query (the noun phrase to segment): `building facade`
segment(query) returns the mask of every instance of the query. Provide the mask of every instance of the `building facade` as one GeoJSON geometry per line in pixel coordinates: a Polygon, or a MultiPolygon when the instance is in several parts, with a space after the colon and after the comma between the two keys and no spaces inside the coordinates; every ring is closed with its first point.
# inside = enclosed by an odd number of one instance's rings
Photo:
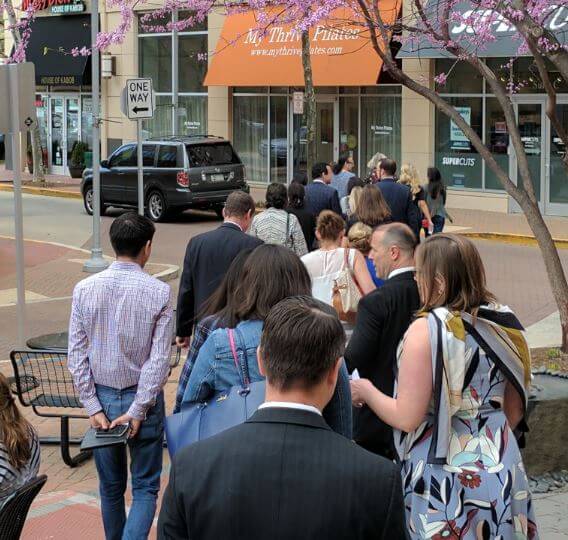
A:
{"type": "MultiPolygon", "coordinates": [[[[123,43],[108,50],[114,68],[101,79],[101,151],[104,158],[125,142],[136,139],[136,125],[120,113],[120,94],[129,77],[151,77],[156,95],[156,115],[143,126],[145,137],[171,136],[176,117],[180,134],[213,134],[231,139],[246,166],[249,183],[288,182],[296,172],[305,171],[306,122],[294,99],[301,90],[301,70],[291,64],[299,46],[297,36],[279,29],[262,41],[243,31],[241,43],[230,41],[231,31],[246,28],[247,20],[232,21],[220,14],[211,14],[206,24],[173,34],[164,30],[164,21],[158,21],[162,31],[156,31],[156,22],[143,23],[141,11],[123,43]]],[[[312,40],[317,102],[316,148],[319,160],[333,161],[346,152],[353,156],[359,176],[367,175],[367,163],[377,151],[392,157],[399,163],[413,163],[424,178],[428,166],[438,166],[449,189],[450,206],[512,213],[519,210],[464,135],[448,118],[437,112],[428,101],[388,79],[371,48],[361,47],[357,58],[341,53],[354,39],[339,29],[334,34],[316,30],[312,40]]],[[[505,68],[529,82],[512,98],[543,213],[551,215],[568,215],[568,183],[561,162],[565,149],[545,115],[546,97],[531,58],[518,58],[511,69],[503,67],[509,59],[495,57],[484,60],[506,78],[505,68]]],[[[50,171],[65,173],[73,141],[82,140],[90,144],[90,60],[71,57],[77,65],[63,74],[61,61],[50,72],[44,61],[35,63],[38,86],[38,115],[50,171]]],[[[403,58],[405,72],[433,86],[436,73],[450,73],[443,94],[456,107],[515,181],[517,168],[501,110],[483,80],[461,63],[455,65],[446,58],[403,58]]],[[[73,34],[75,42],[80,41],[90,7],[86,1],[84,13],[44,14],[59,35],[73,34]],[[75,31],[62,30],[72,21],[75,31]]],[[[568,128],[568,86],[551,68],[550,74],[559,89],[558,114],[568,128]]],[[[101,29],[115,29],[121,16],[114,10],[101,13],[101,29]]],[[[45,46],[32,40],[30,53],[36,59],[45,46]]],[[[568,7],[556,20],[568,26],[568,7]]]]}

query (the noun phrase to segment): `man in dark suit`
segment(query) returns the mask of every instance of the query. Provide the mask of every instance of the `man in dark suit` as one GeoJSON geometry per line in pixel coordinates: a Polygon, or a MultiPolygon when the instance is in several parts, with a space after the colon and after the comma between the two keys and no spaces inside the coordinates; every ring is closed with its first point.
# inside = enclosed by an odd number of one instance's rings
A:
{"type": "MultiPolygon", "coordinates": [[[[378,277],[385,280],[384,285],[364,297],[359,303],[356,324],[345,354],[345,359],[350,372],[357,369],[361,378],[368,378],[375,386],[388,395],[392,396],[393,392],[397,361],[396,354],[398,345],[420,305],[419,293],[414,277],[414,260],[415,236],[408,226],[400,223],[393,223],[376,228],[372,236],[370,257],[373,259],[378,277]]],[[[372,410],[365,406],[360,409],[354,409],[354,440],[360,445],[370,451],[390,459],[394,457],[393,435],[392,429],[381,421],[372,410]]]]}
{"type": "Polygon", "coordinates": [[[391,211],[391,218],[393,222],[399,222],[404,223],[409,226],[412,230],[419,230],[420,226],[419,221],[420,217],[417,207],[412,200],[412,195],[409,187],[405,185],[398,183],[394,177],[397,169],[396,161],[386,158],[380,161],[379,168],[379,182],[375,184],[381,191],[391,211]]]}
{"type": "Polygon", "coordinates": [[[266,320],[257,356],[261,373],[266,376],[266,401],[248,421],[241,425],[181,450],[174,459],[158,522],[158,539],[163,540],[219,540],[279,539],[283,540],[312,539],[341,540],[407,539],[400,472],[395,464],[365,451],[331,430],[320,414],[334,392],[345,341],[344,330],[332,307],[310,297],[289,297],[273,307],[266,320]]]}
{"type": "Polygon", "coordinates": [[[218,287],[233,260],[241,250],[253,249],[264,242],[245,233],[250,227],[255,210],[254,201],[250,195],[241,191],[237,191],[230,194],[223,209],[224,223],[217,229],[193,237],[187,245],[177,304],[177,343],[181,346],[188,346],[193,327],[205,302],[218,287]]]}
{"type": "Polygon", "coordinates": [[[312,168],[312,183],[306,186],[305,191],[305,207],[316,219],[322,210],[331,210],[342,216],[338,193],[336,189],[330,185],[332,174],[332,168],[327,164],[322,162],[315,164],[312,168]]]}

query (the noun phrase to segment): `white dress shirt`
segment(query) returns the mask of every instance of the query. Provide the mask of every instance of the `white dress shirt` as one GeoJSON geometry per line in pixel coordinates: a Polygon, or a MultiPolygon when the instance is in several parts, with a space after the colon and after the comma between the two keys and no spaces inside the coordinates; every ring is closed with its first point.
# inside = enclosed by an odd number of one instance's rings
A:
{"type": "Polygon", "coordinates": [[[275,408],[287,408],[300,410],[304,410],[310,412],[315,413],[322,416],[321,411],[314,406],[301,403],[293,402],[282,402],[273,401],[269,402],[266,402],[260,405],[258,409],[275,408]]]}
{"type": "Polygon", "coordinates": [[[394,270],[390,272],[387,279],[390,279],[395,276],[403,273],[412,271],[412,272],[416,271],[414,266],[410,266],[408,267],[404,267],[397,269],[394,270]]]}

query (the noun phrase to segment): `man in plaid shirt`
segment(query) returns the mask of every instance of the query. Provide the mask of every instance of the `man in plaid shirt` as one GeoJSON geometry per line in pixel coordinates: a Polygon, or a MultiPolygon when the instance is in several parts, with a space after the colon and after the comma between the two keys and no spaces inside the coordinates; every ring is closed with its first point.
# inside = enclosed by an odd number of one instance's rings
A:
{"type": "Polygon", "coordinates": [[[131,212],[116,218],[110,229],[110,238],[117,260],[107,269],[78,283],[74,289],[69,331],[68,367],[72,374],[80,399],[88,414],[93,428],[106,430],[122,424],[129,424],[130,437],[128,442],[133,500],[127,519],[124,496],[128,477],[127,447],[120,445],[94,449],[94,454],[100,485],[101,507],[106,539],[113,540],[147,538],[154,518],[162,468],[164,403],[163,388],[169,373],[169,361],[173,324],[173,310],[169,286],[142,271],[150,256],[155,227],[149,219],[131,212]]]}

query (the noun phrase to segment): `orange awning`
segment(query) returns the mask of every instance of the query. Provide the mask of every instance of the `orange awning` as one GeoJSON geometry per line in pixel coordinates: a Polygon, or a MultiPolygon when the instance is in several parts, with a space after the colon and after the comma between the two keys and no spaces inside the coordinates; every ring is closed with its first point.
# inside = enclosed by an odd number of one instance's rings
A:
{"type": "MultiPolygon", "coordinates": [[[[227,16],[205,80],[205,86],[304,86],[304,81],[301,54],[301,36],[291,26],[272,25],[263,36],[253,11],[227,16]]],[[[334,11],[327,21],[322,21],[310,30],[311,52],[314,86],[363,86],[376,85],[383,62],[373,49],[368,30],[363,26],[354,25],[355,13],[348,8],[341,8],[334,11]]],[[[381,0],[380,7],[382,16],[386,23],[394,23],[399,10],[399,0],[381,0]]]]}

